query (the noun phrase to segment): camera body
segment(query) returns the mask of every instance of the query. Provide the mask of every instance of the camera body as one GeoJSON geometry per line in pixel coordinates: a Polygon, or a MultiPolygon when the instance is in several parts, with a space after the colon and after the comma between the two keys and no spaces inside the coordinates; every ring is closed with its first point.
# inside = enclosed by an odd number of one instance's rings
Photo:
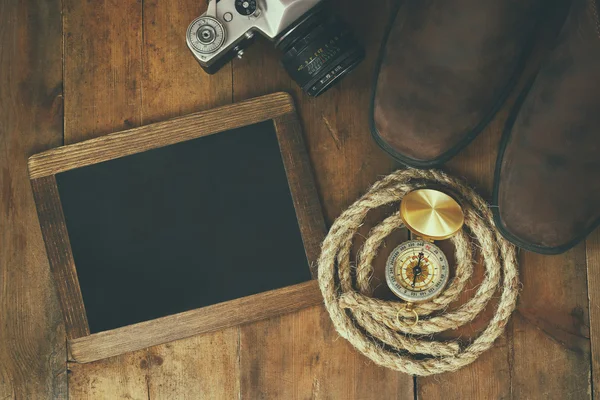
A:
{"type": "Polygon", "coordinates": [[[216,73],[221,67],[235,57],[243,55],[244,50],[253,42],[255,33],[259,33],[272,41],[287,28],[311,9],[322,0],[247,0],[241,4],[244,14],[238,11],[236,5],[241,2],[233,0],[221,0],[217,4],[216,0],[210,0],[208,11],[192,22],[188,29],[187,42],[188,46],[204,70],[210,74],[216,73]],[[202,41],[202,29],[216,29],[215,38],[218,43],[211,47],[205,44],[213,38],[209,34],[204,44],[202,41]],[[212,26],[213,21],[206,18],[213,18],[223,27],[223,38],[220,37],[220,27],[212,26]],[[211,5],[217,11],[211,16],[211,5]],[[248,3],[245,9],[243,3],[248,3]],[[255,10],[252,10],[254,4],[255,10]]]}
{"type": "Polygon", "coordinates": [[[209,0],[207,11],[189,25],[186,37],[187,45],[205,72],[214,74],[235,57],[241,58],[248,46],[252,44],[258,34],[264,36],[284,52],[282,63],[288,72],[302,87],[309,95],[317,96],[325,91],[336,81],[356,66],[364,57],[364,52],[354,41],[348,28],[325,8],[325,0],[209,0]]]}

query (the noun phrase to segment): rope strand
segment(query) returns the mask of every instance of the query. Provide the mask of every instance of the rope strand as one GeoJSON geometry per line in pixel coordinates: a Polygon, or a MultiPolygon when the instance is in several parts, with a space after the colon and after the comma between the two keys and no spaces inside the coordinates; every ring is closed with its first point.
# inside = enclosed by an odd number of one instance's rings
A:
{"type": "Polygon", "coordinates": [[[475,191],[456,179],[440,171],[408,169],[392,173],[374,184],[369,191],[345,211],[334,223],[322,246],[319,262],[319,282],[327,310],[339,334],[346,339],[359,351],[379,365],[410,374],[423,376],[456,370],[472,362],[482,353],[490,348],[497,337],[501,335],[510,316],[515,307],[519,288],[516,251],[497,231],[488,205],[475,191]],[[441,295],[429,301],[407,308],[405,302],[380,300],[371,297],[372,289],[370,284],[373,271],[372,263],[387,236],[403,226],[399,213],[395,213],[373,228],[359,253],[355,276],[353,278],[351,256],[352,240],[369,212],[375,208],[399,202],[407,192],[432,185],[442,185],[458,195],[465,214],[465,228],[451,239],[455,247],[456,275],[441,295]],[[455,329],[471,321],[479,315],[500,287],[502,291],[494,316],[485,330],[466,347],[457,341],[438,341],[424,336],[455,329]],[[445,312],[446,308],[459,297],[472,274],[475,261],[466,230],[470,232],[480,246],[486,272],[483,281],[472,298],[456,310],[445,312]]]}

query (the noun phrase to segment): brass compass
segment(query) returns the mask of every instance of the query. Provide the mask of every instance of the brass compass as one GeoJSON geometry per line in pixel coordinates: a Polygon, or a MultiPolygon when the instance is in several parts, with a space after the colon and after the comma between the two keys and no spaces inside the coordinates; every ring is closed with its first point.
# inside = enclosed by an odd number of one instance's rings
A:
{"type": "Polygon", "coordinates": [[[435,297],[441,293],[448,281],[449,273],[449,267],[447,258],[441,249],[433,244],[433,240],[442,240],[450,238],[460,230],[464,223],[464,215],[459,203],[446,193],[432,189],[418,189],[407,194],[403,199],[400,206],[400,215],[405,225],[417,238],[403,243],[393,250],[386,263],[386,281],[393,293],[409,303],[425,301],[435,297]]]}

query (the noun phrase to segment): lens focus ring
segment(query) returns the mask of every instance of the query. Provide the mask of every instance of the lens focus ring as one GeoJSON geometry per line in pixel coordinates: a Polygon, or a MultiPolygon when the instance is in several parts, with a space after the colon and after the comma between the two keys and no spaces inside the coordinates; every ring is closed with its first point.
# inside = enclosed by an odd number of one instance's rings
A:
{"type": "Polygon", "coordinates": [[[364,58],[364,50],[355,40],[349,27],[322,8],[316,12],[304,19],[280,40],[278,47],[284,50],[282,64],[294,80],[311,96],[318,96],[327,90],[336,82],[357,66],[364,58]]]}

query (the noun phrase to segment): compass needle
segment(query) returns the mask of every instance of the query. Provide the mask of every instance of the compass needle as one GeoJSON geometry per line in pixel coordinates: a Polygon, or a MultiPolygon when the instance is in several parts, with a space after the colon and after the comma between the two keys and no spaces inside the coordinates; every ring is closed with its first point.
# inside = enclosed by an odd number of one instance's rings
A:
{"type": "Polygon", "coordinates": [[[409,302],[425,301],[438,295],[446,284],[446,280],[435,270],[447,271],[449,267],[447,260],[439,248],[432,243],[422,240],[411,240],[394,249],[388,260],[388,265],[386,269],[391,275],[385,274],[388,285],[397,296],[409,302]]]}

